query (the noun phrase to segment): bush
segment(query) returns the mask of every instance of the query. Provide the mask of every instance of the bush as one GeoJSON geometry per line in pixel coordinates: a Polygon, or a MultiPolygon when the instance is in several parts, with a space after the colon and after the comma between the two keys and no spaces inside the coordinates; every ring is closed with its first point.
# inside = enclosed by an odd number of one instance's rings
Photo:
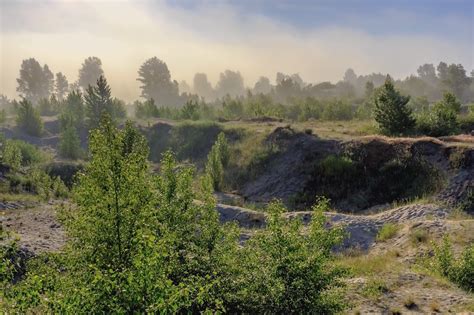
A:
{"type": "Polygon", "coordinates": [[[43,130],[43,123],[40,117],[39,113],[28,100],[24,99],[19,102],[17,110],[17,126],[28,134],[32,136],[40,136],[43,130]]]}
{"type": "Polygon", "coordinates": [[[422,133],[426,135],[433,136],[437,137],[438,136],[450,135],[458,131],[459,125],[456,112],[452,109],[451,105],[441,102],[436,104],[435,105],[431,112],[421,114],[417,120],[417,129],[422,133]]]}
{"type": "Polygon", "coordinates": [[[6,164],[11,167],[14,171],[18,170],[22,164],[22,158],[23,160],[21,149],[11,141],[6,141],[3,149],[2,156],[2,162],[6,164]]]}
{"type": "Polygon", "coordinates": [[[42,199],[46,201],[54,197],[57,198],[63,198],[68,197],[69,191],[65,185],[59,177],[51,178],[47,173],[40,169],[36,168],[30,171],[29,182],[27,185],[28,190],[38,195],[42,199]]]}
{"type": "Polygon", "coordinates": [[[4,142],[3,151],[3,161],[10,166],[15,166],[17,170],[19,166],[28,166],[42,162],[46,159],[43,153],[33,145],[26,142],[19,140],[15,140],[9,139],[4,142]]]}
{"type": "Polygon", "coordinates": [[[80,144],[80,139],[76,129],[73,125],[65,126],[61,134],[59,146],[59,153],[62,157],[75,160],[82,156],[82,150],[80,144]]]}
{"type": "Polygon", "coordinates": [[[211,178],[213,188],[216,190],[222,189],[221,188],[224,177],[224,169],[228,164],[230,156],[229,148],[227,141],[223,132],[221,132],[218,137],[210,152],[209,151],[208,160],[206,166],[206,174],[211,178]]]}
{"type": "Polygon", "coordinates": [[[227,295],[225,305],[231,305],[225,310],[231,313],[237,313],[260,314],[264,313],[277,314],[290,314],[296,312],[304,314],[328,314],[340,312],[344,307],[339,290],[343,285],[341,279],[347,271],[333,264],[332,248],[341,242],[343,235],[340,229],[325,229],[326,220],[320,207],[316,205],[313,209],[313,215],[307,236],[302,237],[302,224],[300,219],[286,221],[282,215],[285,209],[281,203],[275,202],[269,205],[266,210],[269,215],[268,220],[268,225],[265,229],[257,231],[241,250],[239,254],[242,258],[232,267],[237,269],[237,281],[230,281],[225,283],[227,295]]]}
{"type": "Polygon", "coordinates": [[[159,111],[156,105],[155,104],[154,99],[149,99],[151,100],[147,100],[143,103],[139,101],[135,102],[135,116],[140,119],[144,119],[154,117],[159,117],[159,111]]]}
{"type": "Polygon", "coordinates": [[[434,244],[434,263],[436,270],[451,281],[457,284],[464,289],[470,292],[474,292],[474,244],[468,245],[463,251],[459,257],[455,258],[449,239],[445,237],[441,245],[434,244]]]}
{"type": "Polygon", "coordinates": [[[196,102],[198,101],[188,100],[181,110],[180,116],[182,119],[189,120],[197,120],[200,118],[199,111],[199,104],[196,102]]]}
{"type": "Polygon", "coordinates": [[[73,91],[68,94],[67,98],[64,102],[62,113],[59,119],[61,126],[66,126],[71,119],[74,126],[79,129],[84,125],[85,109],[82,95],[80,91],[73,91]]]}

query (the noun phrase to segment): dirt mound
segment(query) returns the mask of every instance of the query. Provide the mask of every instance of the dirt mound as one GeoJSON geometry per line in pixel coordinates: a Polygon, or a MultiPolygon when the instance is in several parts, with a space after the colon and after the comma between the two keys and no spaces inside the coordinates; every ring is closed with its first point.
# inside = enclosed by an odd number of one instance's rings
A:
{"type": "Polygon", "coordinates": [[[323,195],[331,199],[334,207],[344,212],[355,212],[383,204],[430,195],[435,195],[441,191],[439,199],[447,199],[451,205],[456,205],[469,198],[471,193],[474,155],[474,149],[464,143],[451,142],[447,143],[435,138],[426,137],[418,138],[391,138],[380,136],[363,137],[345,142],[319,139],[314,136],[294,131],[290,128],[278,127],[266,138],[264,145],[278,148],[277,153],[272,155],[264,164],[265,168],[261,174],[241,187],[240,192],[248,202],[264,203],[276,198],[281,200],[291,209],[302,209],[312,205],[317,195],[323,195]],[[448,187],[443,191],[443,184],[448,187]]]}
{"type": "Polygon", "coordinates": [[[319,161],[331,154],[336,154],[340,151],[339,142],[332,140],[322,140],[310,135],[296,132],[290,128],[278,127],[266,140],[266,145],[271,145],[278,146],[280,152],[266,164],[267,171],[255,180],[246,184],[241,191],[241,194],[248,200],[255,202],[267,202],[276,198],[281,199],[287,202],[305,188],[312,176],[312,168],[307,166],[319,161]]]}

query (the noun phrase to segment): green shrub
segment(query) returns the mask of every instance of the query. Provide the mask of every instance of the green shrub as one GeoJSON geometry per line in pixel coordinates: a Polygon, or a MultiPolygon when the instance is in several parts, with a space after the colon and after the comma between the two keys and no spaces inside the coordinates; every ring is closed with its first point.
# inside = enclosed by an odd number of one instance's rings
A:
{"type": "Polygon", "coordinates": [[[399,229],[399,227],[397,224],[389,223],[385,223],[379,231],[376,237],[376,240],[380,242],[383,242],[392,238],[396,235],[399,229]]]}
{"type": "Polygon", "coordinates": [[[181,110],[180,116],[182,119],[189,120],[197,120],[200,118],[199,111],[199,106],[198,102],[193,100],[188,100],[185,104],[181,110]]]}
{"type": "Polygon", "coordinates": [[[80,139],[76,129],[73,125],[68,125],[70,126],[65,127],[61,133],[59,147],[59,153],[62,157],[75,160],[82,156],[82,150],[80,144],[80,139]]]}
{"type": "Polygon", "coordinates": [[[69,191],[62,180],[59,177],[51,178],[47,173],[40,169],[35,168],[35,169],[30,170],[29,181],[26,185],[28,190],[38,195],[42,199],[46,201],[54,197],[57,198],[63,198],[68,197],[69,191]]]}
{"type": "Polygon", "coordinates": [[[222,188],[222,184],[224,177],[224,168],[228,165],[230,157],[229,147],[224,133],[220,132],[215,143],[212,147],[209,153],[208,158],[206,165],[206,173],[212,181],[212,185],[215,190],[219,190],[222,188]]]}
{"type": "Polygon", "coordinates": [[[14,170],[18,170],[22,164],[23,159],[21,150],[14,142],[10,141],[6,141],[3,149],[2,156],[2,162],[6,164],[12,168],[14,170]]]}
{"type": "Polygon", "coordinates": [[[59,119],[61,126],[65,126],[69,124],[72,119],[72,124],[77,128],[81,128],[84,124],[85,112],[85,108],[83,99],[82,95],[80,91],[71,91],[68,95],[66,99],[63,103],[63,107],[61,115],[59,119]]]}
{"type": "Polygon", "coordinates": [[[451,281],[457,284],[464,289],[470,292],[474,292],[474,244],[468,245],[463,251],[459,257],[455,258],[449,239],[445,237],[441,245],[434,244],[434,263],[436,270],[451,281]]]}
{"type": "Polygon", "coordinates": [[[154,117],[159,117],[159,111],[154,101],[154,99],[149,99],[151,100],[147,100],[143,103],[139,101],[135,102],[135,115],[137,118],[144,119],[154,117]]]}
{"type": "Polygon", "coordinates": [[[40,117],[39,113],[28,100],[24,99],[19,102],[17,110],[17,124],[19,128],[23,130],[28,134],[32,136],[41,136],[43,129],[43,123],[40,117]]]}
{"type": "Polygon", "coordinates": [[[417,119],[417,129],[423,134],[436,137],[439,136],[449,135],[457,132],[459,128],[459,125],[456,112],[443,103],[437,103],[434,107],[430,112],[419,115],[417,119]]]}
{"type": "Polygon", "coordinates": [[[3,154],[3,161],[7,164],[17,169],[21,166],[27,166],[36,164],[45,161],[45,156],[38,148],[33,145],[26,142],[19,140],[15,140],[9,139],[4,142],[2,156],[3,154]]]}
{"type": "Polygon", "coordinates": [[[257,231],[241,250],[239,254],[242,258],[232,267],[237,269],[237,281],[229,281],[225,283],[227,295],[225,306],[230,304],[231,308],[225,309],[231,313],[238,313],[259,314],[263,313],[280,314],[288,314],[296,311],[303,314],[329,314],[339,312],[345,308],[341,298],[342,277],[346,274],[346,270],[333,264],[332,248],[342,241],[342,229],[325,229],[326,220],[322,212],[315,207],[307,236],[302,237],[302,224],[300,219],[287,221],[281,216],[285,210],[281,203],[271,203],[265,211],[269,214],[267,228],[257,231]]]}

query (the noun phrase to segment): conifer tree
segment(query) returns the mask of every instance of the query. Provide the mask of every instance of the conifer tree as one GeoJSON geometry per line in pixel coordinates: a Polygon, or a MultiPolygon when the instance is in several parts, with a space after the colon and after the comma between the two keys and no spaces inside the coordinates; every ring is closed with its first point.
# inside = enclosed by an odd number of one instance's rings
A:
{"type": "Polygon", "coordinates": [[[96,87],[89,85],[84,96],[86,105],[86,114],[89,123],[89,127],[94,128],[98,127],[101,120],[103,114],[106,113],[111,114],[113,101],[111,97],[111,90],[109,86],[105,77],[101,75],[97,81],[96,87]]]}
{"type": "Polygon", "coordinates": [[[399,91],[395,89],[394,85],[390,76],[387,76],[385,83],[377,92],[374,102],[375,102],[374,115],[375,120],[378,124],[380,129],[384,134],[391,135],[396,135],[405,134],[413,129],[415,125],[415,120],[412,116],[412,111],[407,105],[411,97],[401,95],[399,91]]]}

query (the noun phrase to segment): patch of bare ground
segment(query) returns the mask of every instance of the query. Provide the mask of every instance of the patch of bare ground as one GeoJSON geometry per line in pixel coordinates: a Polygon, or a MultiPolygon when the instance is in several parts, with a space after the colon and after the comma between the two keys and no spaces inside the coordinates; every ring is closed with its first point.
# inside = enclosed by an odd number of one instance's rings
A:
{"type": "Polygon", "coordinates": [[[37,204],[32,207],[19,207],[13,208],[11,207],[0,210],[0,220],[3,228],[12,233],[18,240],[18,245],[23,249],[34,254],[38,254],[44,252],[51,252],[60,250],[64,245],[66,241],[66,237],[64,231],[61,226],[56,217],[56,213],[55,206],[50,204],[37,204]]]}
{"type": "Polygon", "coordinates": [[[429,219],[425,221],[401,223],[396,234],[390,239],[374,243],[369,252],[365,253],[356,251],[348,252],[341,257],[341,263],[353,270],[353,277],[348,280],[348,299],[352,305],[349,313],[403,314],[412,313],[432,314],[437,313],[460,313],[471,314],[474,310],[474,295],[462,290],[455,285],[442,278],[432,271],[423,266],[422,261],[431,254],[433,243],[439,243],[444,236],[448,235],[452,241],[455,252],[459,253],[461,249],[474,241],[474,220],[451,220],[429,219]]]}

